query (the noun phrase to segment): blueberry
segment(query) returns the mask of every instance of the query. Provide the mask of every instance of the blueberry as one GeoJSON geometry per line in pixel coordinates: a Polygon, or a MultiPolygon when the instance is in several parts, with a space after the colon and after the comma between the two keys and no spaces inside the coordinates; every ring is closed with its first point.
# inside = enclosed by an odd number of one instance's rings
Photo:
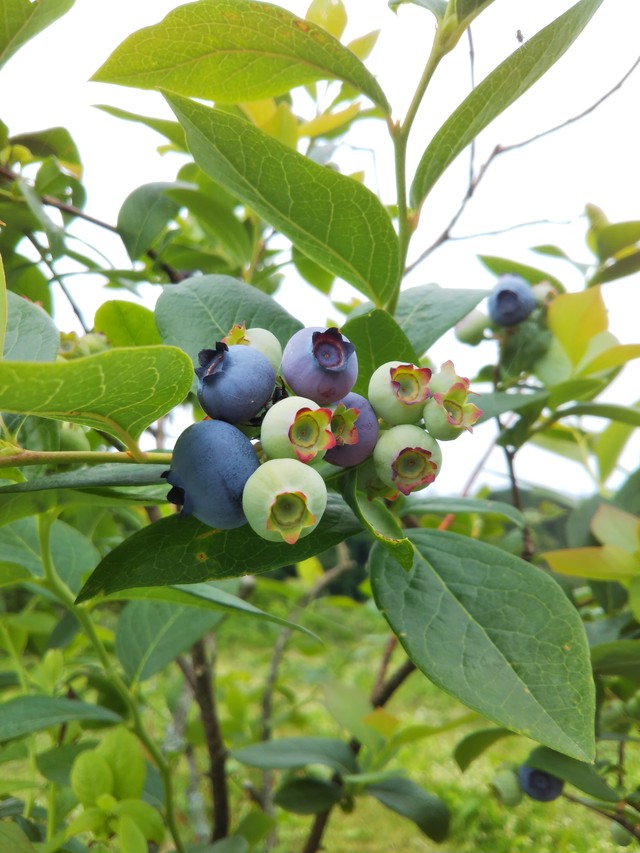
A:
{"type": "Polygon", "coordinates": [[[320,407],[311,399],[298,396],[290,396],[276,403],[267,411],[261,426],[260,439],[264,453],[271,458],[296,458],[304,463],[323,458],[326,449],[334,446],[336,441],[331,431],[331,421],[332,413],[329,409],[320,407]]]}
{"type": "Polygon", "coordinates": [[[409,424],[395,425],[381,433],[373,452],[373,458],[377,475],[385,485],[397,489],[405,495],[424,488],[434,481],[441,468],[442,454],[436,440],[417,425],[409,424]]]}
{"type": "Polygon", "coordinates": [[[343,467],[349,467],[357,465],[371,455],[378,439],[379,427],[376,414],[368,400],[355,392],[350,392],[334,408],[332,422],[332,430],[336,439],[336,445],[327,451],[324,458],[329,463],[343,467]],[[358,413],[353,417],[354,412],[358,413]]]}
{"type": "Polygon", "coordinates": [[[322,406],[335,403],[351,391],[357,378],[358,364],[354,346],[334,327],[323,329],[319,327],[307,327],[296,332],[287,343],[282,356],[281,373],[286,382],[296,395],[307,397],[322,406]]]}
{"type": "Polygon", "coordinates": [[[488,312],[493,323],[499,326],[511,327],[520,323],[530,315],[536,306],[536,297],[527,281],[518,275],[505,274],[500,276],[488,299],[488,312]]]}
{"type": "Polygon", "coordinates": [[[532,799],[542,802],[549,802],[558,798],[562,791],[564,783],[561,779],[546,772],[532,767],[526,764],[522,764],[518,769],[518,775],[523,791],[532,799]]]}
{"type": "Polygon", "coordinates": [[[430,394],[429,383],[432,375],[430,368],[422,368],[409,363],[390,361],[378,367],[371,376],[368,388],[368,398],[377,415],[391,425],[416,423],[421,419],[424,405],[430,394]]]}
{"type": "Polygon", "coordinates": [[[250,525],[257,534],[266,540],[293,544],[313,531],[320,521],[325,510],[327,501],[327,492],[324,480],[315,469],[296,459],[284,458],[265,461],[245,483],[242,501],[245,514],[250,525]]]}
{"type": "Polygon", "coordinates": [[[163,475],[173,487],[167,496],[170,501],[183,506],[181,515],[192,515],[205,524],[217,529],[231,529],[241,526],[246,520],[242,507],[242,495],[245,483],[258,467],[259,462],[250,440],[233,425],[218,420],[203,420],[188,427],[179,436],[174,447],[171,469],[163,475]]]}
{"type": "Polygon", "coordinates": [[[221,341],[229,346],[238,344],[251,347],[263,353],[268,359],[277,374],[279,370],[282,356],[282,348],[276,336],[268,330],[258,327],[252,327],[246,330],[246,325],[244,321],[240,324],[235,324],[227,335],[221,341]]]}
{"type": "Polygon", "coordinates": [[[257,349],[242,345],[227,346],[224,342],[218,342],[214,350],[204,349],[199,354],[199,366],[195,371],[199,381],[197,392],[199,402],[206,414],[213,418],[236,424],[248,422],[263,408],[272,395],[275,384],[275,372],[267,357],[257,349]]]}

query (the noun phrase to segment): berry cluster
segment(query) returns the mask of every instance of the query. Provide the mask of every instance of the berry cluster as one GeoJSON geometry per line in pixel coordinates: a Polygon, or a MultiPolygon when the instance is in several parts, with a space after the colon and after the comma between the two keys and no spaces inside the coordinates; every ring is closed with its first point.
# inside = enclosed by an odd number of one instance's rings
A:
{"type": "Polygon", "coordinates": [[[170,471],[164,474],[172,487],[168,499],[209,526],[229,530],[248,522],[257,534],[268,540],[293,544],[316,529],[327,505],[327,487],[317,465],[323,460],[331,472],[358,465],[371,457],[375,473],[369,496],[381,494],[390,499],[421,489],[434,481],[441,468],[442,455],[437,440],[452,440],[471,428],[482,412],[468,400],[469,380],[456,375],[452,362],[445,362],[439,371],[397,361],[385,363],[371,375],[367,398],[352,391],[358,376],[358,362],[354,345],[336,328],[307,327],[292,335],[283,352],[275,336],[265,329],[245,329],[244,324],[235,328],[212,348],[199,352],[197,397],[208,418],[186,428],[176,442],[170,471]]]}

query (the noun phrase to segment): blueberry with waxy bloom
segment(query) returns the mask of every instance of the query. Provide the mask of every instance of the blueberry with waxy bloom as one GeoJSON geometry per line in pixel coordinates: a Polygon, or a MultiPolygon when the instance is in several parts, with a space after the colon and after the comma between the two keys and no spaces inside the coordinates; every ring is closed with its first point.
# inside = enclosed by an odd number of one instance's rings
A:
{"type": "Polygon", "coordinates": [[[390,425],[417,423],[422,417],[422,410],[430,392],[431,372],[429,368],[421,368],[409,363],[391,361],[382,365],[375,370],[371,377],[368,388],[368,399],[377,415],[390,425]]]}
{"type": "Polygon", "coordinates": [[[222,342],[217,342],[214,349],[204,349],[198,355],[199,365],[195,370],[198,380],[197,396],[203,411],[212,418],[222,420],[234,424],[247,423],[264,407],[272,395],[275,384],[275,372],[266,356],[256,349],[241,345],[228,345],[222,342]]]}
{"type": "Polygon", "coordinates": [[[320,405],[325,406],[336,402],[350,392],[357,378],[358,364],[354,346],[335,328],[308,327],[300,330],[293,335],[284,348],[281,365],[281,374],[288,385],[296,395],[308,397],[320,405]]]}
{"type": "Polygon", "coordinates": [[[555,800],[561,795],[564,785],[563,780],[545,771],[523,764],[518,769],[518,776],[523,791],[531,798],[540,802],[549,802],[555,800]]]}
{"type": "Polygon", "coordinates": [[[319,523],[326,508],[327,492],[323,478],[315,469],[295,459],[267,459],[251,476],[245,483],[242,500],[244,512],[251,528],[265,540],[293,544],[313,531],[319,523]]]}
{"type": "Polygon", "coordinates": [[[469,379],[457,375],[452,361],[449,360],[442,365],[440,371],[433,374],[430,383],[431,395],[424,405],[423,414],[425,428],[431,436],[439,440],[453,440],[460,436],[465,430],[471,432],[473,426],[482,414],[482,410],[468,401],[469,387],[469,379]]]}
{"type": "Polygon", "coordinates": [[[376,473],[382,482],[391,487],[397,488],[404,496],[423,488],[434,481],[441,468],[442,455],[436,440],[417,425],[409,424],[395,425],[381,433],[373,452],[376,473]]]}
{"type": "Polygon", "coordinates": [[[229,346],[236,345],[249,346],[264,354],[277,374],[279,370],[282,357],[282,348],[276,336],[268,330],[260,327],[251,327],[247,330],[245,320],[240,324],[235,324],[221,341],[229,346]]]}
{"type": "Polygon", "coordinates": [[[206,419],[188,426],[177,439],[173,452],[170,471],[162,473],[172,487],[167,497],[170,502],[182,506],[181,516],[192,515],[205,524],[218,529],[233,529],[247,522],[242,507],[242,494],[246,482],[260,464],[251,441],[236,427],[226,422],[206,419]]]}
{"type": "Polygon", "coordinates": [[[499,277],[488,299],[488,312],[492,322],[498,326],[511,327],[519,324],[531,314],[536,306],[536,297],[529,283],[520,276],[512,274],[504,274],[499,277]]]}
{"type": "Polygon", "coordinates": [[[371,455],[378,439],[379,427],[377,416],[371,405],[366,398],[354,392],[347,395],[334,407],[331,427],[336,440],[336,445],[325,454],[325,461],[343,467],[351,467],[359,464],[371,455]]]}
{"type": "Polygon", "coordinates": [[[298,396],[293,396],[280,400],[268,410],[262,422],[260,437],[263,451],[270,458],[295,458],[305,463],[322,458],[327,450],[335,445],[336,440],[331,430],[331,409],[319,407],[312,399],[298,396]]]}

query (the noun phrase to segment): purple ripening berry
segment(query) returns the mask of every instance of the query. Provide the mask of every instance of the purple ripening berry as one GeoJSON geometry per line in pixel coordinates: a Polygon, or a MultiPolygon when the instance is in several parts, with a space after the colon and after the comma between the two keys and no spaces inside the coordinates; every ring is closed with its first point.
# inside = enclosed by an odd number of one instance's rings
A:
{"type": "Polygon", "coordinates": [[[343,467],[349,467],[357,465],[371,455],[378,439],[379,427],[377,416],[371,405],[366,398],[352,391],[344,397],[333,409],[333,416],[331,424],[332,430],[336,440],[336,445],[325,453],[325,460],[331,464],[343,467]]]}
{"type": "Polygon", "coordinates": [[[285,347],[282,358],[281,373],[286,382],[296,395],[307,397],[324,406],[336,402],[350,392],[357,378],[358,364],[354,346],[334,327],[323,329],[319,327],[308,327],[300,330],[293,335],[285,347]]]}

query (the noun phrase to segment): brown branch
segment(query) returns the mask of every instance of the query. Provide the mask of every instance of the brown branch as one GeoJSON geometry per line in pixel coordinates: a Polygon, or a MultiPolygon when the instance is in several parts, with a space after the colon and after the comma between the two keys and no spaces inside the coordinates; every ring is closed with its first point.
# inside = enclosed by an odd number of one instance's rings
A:
{"type": "MultiPolygon", "coordinates": [[[[405,275],[413,270],[438,248],[444,243],[453,239],[471,239],[472,237],[485,235],[472,235],[465,237],[451,237],[451,230],[456,225],[490,166],[499,156],[526,146],[565,128],[587,116],[621,88],[640,63],[639,57],[631,67],[615,85],[589,107],[580,113],[567,119],[563,122],[522,141],[505,145],[496,145],[486,161],[480,168],[476,176],[470,178],[466,192],[458,208],[447,225],[438,237],[419,255],[417,259],[405,268],[405,275]]],[[[516,228],[538,223],[525,223],[505,230],[512,230],[516,228]]],[[[504,233],[496,230],[495,234],[504,233]]]]}

